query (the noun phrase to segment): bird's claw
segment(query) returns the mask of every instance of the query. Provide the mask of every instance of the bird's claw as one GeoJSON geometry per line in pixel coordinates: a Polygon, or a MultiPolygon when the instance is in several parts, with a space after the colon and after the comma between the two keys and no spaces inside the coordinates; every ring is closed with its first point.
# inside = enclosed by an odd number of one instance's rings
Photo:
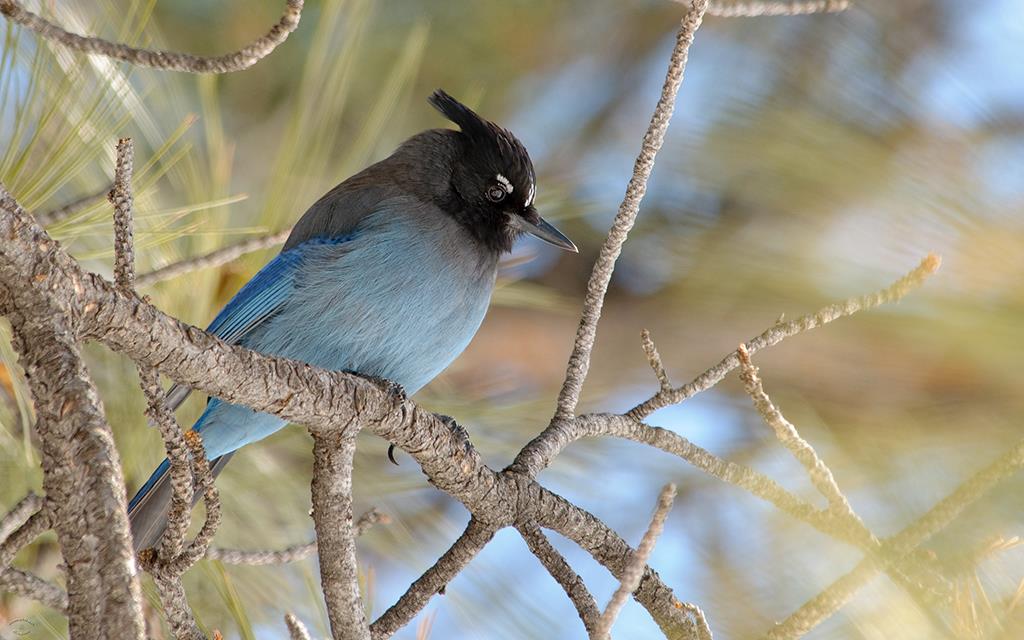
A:
{"type": "Polygon", "coordinates": [[[437,418],[443,422],[451,431],[461,444],[465,453],[468,455],[473,452],[474,449],[470,440],[469,435],[465,428],[458,424],[456,420],[450,416],[439,414],[435,414],[437,418]]]}
{"type": "Polygon", "coordinates": [[[388,395],[402,403],[408,401],[408,396],[404,388],[401,384],[385,378],[361,373],[356,371],[346,370],[345,373],[359,376],[382,388],[388,395]]]}

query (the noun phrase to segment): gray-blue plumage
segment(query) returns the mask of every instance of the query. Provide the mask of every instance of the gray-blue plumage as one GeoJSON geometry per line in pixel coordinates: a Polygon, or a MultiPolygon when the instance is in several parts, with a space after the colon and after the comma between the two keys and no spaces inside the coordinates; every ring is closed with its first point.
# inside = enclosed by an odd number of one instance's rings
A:
{"type": "MultiPolygon", "coordinates": [[[[339,185],[315,203],[298,222],[280,254],[247,283],[207,328],[226,342],[237,343],[260,352],[304,361],[328,369],[349,370],[394,381],[413,394],[440,373],[465,349],[483,320],[494,284],[499,256],[523,230],[570,249],[571,243],[541,219],[533,208],[533,170],[523,146],[508,132],[484,120],[439,91],[431,100],[463,130],[429,130],[406,141],[395,153],[339,185]]],[[[218,473],[236,449],[267,436],[286,425],[280,418],[212,398],[193,428],[201,434],[208,455],[218,473]]],[[[165,460],[128,506],[137,550],[156,544],[164,528],[171,495],[165,460]]],[[[188,396],[188,389],[176,386],[168,392],[168,403],[175,408],[188,396]]]]}

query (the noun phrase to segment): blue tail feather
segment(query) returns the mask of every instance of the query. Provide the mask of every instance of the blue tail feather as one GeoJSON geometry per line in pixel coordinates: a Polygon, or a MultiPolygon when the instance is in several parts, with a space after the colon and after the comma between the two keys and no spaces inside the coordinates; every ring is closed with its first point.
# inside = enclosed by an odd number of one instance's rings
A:
{"type": "Polygon", "coordinates": [[[139,489],[128,505],[129,512],[135,509],[148,493],[156,484],[160,479],[169,470],[170,464],[168,459],[163,460],[143,486],[139,489]]]}

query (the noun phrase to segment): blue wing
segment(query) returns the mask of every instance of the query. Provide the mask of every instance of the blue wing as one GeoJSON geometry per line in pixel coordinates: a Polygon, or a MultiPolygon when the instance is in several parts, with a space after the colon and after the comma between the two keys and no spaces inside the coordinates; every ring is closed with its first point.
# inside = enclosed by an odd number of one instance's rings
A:
{"type": "Polygon", "coordinates": [[[206,330],[229,343],[237,343],[247,334],[277,312],[294,287],[296,267],[301,263],[302,246],[280,254],[258,272],[229,302],[214,319],[206,330]]]}
{"type": "MultiPolygon", "coordinates": [[[[312,240],[281,253],[259,271],[229,302],[208,326],[207,331],[232,344],[239,343],[250,332],[276,313],[287,300],[295,285],[297,274],[306,249],[311,244],[324,242],[320,240],[312,240]]],[[[164,401],[172,411],[184,401],[191,391],[186,385],[175,384],[168,391],[164,401]]]]}

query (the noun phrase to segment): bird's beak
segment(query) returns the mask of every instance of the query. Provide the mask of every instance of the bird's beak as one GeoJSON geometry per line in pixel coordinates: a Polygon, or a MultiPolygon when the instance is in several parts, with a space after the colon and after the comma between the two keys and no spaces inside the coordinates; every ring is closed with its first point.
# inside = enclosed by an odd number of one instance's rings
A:
{"type": "Polygon", "coordinates": [[[538,216],[535,223],[528,220],[523,217],[516,216],[522,230],[548,243],[560,248],[574,253],[578,253],[578,249],[573,242],[556,228],[538,216]]]}

